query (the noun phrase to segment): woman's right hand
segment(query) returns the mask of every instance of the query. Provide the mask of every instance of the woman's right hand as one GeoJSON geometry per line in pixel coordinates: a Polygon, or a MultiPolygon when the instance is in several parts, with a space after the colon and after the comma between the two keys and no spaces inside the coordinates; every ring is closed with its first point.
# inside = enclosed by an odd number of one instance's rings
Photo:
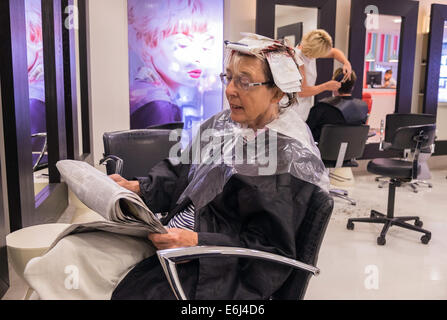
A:
{"type": "Polygon", "coordinates": [[[139,182],[137,181],[129,181],[117,174],[113,174],[113,175],[108,176],[119,185],[124,188],[129,190],[139,195],[140,195],[141,191],[140,189],[139,182]]]}
{"type": "Polygon", "coordinates": [[[336,91],[341,88],[341,83],[337,81],[333,80],[326,82],[326,90],[329,91],[336,91]]]}

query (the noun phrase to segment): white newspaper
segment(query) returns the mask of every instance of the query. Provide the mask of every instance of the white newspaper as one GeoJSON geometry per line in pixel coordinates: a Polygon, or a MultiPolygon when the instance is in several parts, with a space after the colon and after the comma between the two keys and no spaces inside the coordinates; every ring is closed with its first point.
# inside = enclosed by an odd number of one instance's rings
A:
{"type": "Polygon", "coordinates": [[[95,231],[103,231],[132,236],[146,238],[146,240],[149,233],[168,233],[157,217],[146,205],[138,195],[120,186],[105,174],[85,162],[70,160],[58,161],[57,166],[63,180],[67,183],[68,187],[78,198],[82,202],[91,209],[104,217],[107,221],[101,221],[89,223],[72,225],[62,232],[54,242],[53,245],[57,243],[62,238],[70,234],[95,231]]]}

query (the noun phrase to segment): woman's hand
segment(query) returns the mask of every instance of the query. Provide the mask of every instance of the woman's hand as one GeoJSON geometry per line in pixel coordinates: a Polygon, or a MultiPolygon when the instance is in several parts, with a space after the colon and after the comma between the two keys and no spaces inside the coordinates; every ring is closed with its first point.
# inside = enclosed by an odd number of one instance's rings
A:
{"type": "Polygon", "coordinates": [[[119,185],[124,188],[129,190],[139,195],[141,194],[140,186],[138,181],[129,181],[117,174],[112,175],[108,176],[119,185]]]}
{"type": "Polygon", "coordinates": [[[345,76],[344,77],[341,82],[343,83],[351,79],[352,69],[352,67],[349,61],[347,61],[343,66],[343,72],[345,76]]]}
{"type": "Polygon", "coordinates": [[[167,229],[168,233],[166,234],[149,234],[148,238],[154,245],[159,250],[176,248],[181,247],[189,247],[198,245],[198,233],[188,230],[172,228],[173,229],[167,229]]]}
{"type": "Polygon", "coordinates": [[[341,83],[337,81],[333,80],[326,82],[325,85],[327,91],[336,91],[341,87],[341,83]]]}

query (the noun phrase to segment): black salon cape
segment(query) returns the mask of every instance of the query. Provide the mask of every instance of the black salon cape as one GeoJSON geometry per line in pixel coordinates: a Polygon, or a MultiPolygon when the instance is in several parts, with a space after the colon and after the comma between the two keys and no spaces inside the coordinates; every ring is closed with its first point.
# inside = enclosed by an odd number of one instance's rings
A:
{"type": "MultiPolygon", "coordinates": [[[[315,206],[310,200],[314,191],[321,188],[298,179],[289,174],[250,177],[234,174],[226,184],[222,192],[204,207],[196,211],[195,230],[198,234],[198,245],[226,246],[250,248],[269,252],[297,259],[296,243],[297,233],[309,206],[315,206]]],[[[188,299],[213,300],[268,299],[277,292],[281,292],[281,299],[298,299],[298,291],[288,278],[293,279],[291,268],[265,261],[241,258],[223,257],[219,258],[205,258],[178,265],[179,276],[188,299]]],[[[170,212],[163,222],[165,224],[177,213],[186,207],[190,201],[187,197],[181,204],[176,205],[177,200],[188,184],[189,165],[173,165],[169,160],[165,160],[152,169],[147,178],[139,178],[143,198],[148,207],[155,212],[170,212]]],[[[153,300],[175,299],[156,255],[139,263],[119,284],[113,294],[112,299],[153,300]]]]}

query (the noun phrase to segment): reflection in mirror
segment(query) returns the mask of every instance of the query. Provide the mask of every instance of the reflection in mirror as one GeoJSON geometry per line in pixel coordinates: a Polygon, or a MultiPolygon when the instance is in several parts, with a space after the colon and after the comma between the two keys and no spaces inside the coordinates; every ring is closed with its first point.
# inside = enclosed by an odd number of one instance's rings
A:
{"type": "Polygon", "coordinates": [[[399,62],[399,50],[402,18],[398,16],[382,15],[377,15],[369,14],[367,20],[372,22],[367,24],[365,50],[365,58],[363,92],[363,99],[368,103],[370,108],[368,122],[371,129],[371,134],[375,133],[375,135],[368,139],[368,143],[376,143],[380,142],[381,136],[381,127],[383,128],[387,114],[394,113],[396,106],[396,80],[398,72],[399,62]]]}
{"type": "Polygon", "coordinates": [[[25,0],[26,27],[27,49],[30,109],[31,129],[30,135],[32,143],[34,182],[35,196],[48,184],[47,128],[46,125],[45,99],[44,71],[43,52],[42,19],[41,0],[25,0]]]}
{"type": "Polygon", "coordinates": [[[439,89],[438,101],[437,116],[437,140],[447,140],[447,21],[445,21],[444,26],[443,41],[442,45],[441,62],[440,70],[439,89]]]}
{"type": "Polygon", "coordinates": [[[275,5],[275,39],[286,39],[286,40],[290,46],[295,46],[299,44],[303,35],[310,31],[317,29],[317,20],[318,8],[308,8],[295,6],[275,5]]]}

